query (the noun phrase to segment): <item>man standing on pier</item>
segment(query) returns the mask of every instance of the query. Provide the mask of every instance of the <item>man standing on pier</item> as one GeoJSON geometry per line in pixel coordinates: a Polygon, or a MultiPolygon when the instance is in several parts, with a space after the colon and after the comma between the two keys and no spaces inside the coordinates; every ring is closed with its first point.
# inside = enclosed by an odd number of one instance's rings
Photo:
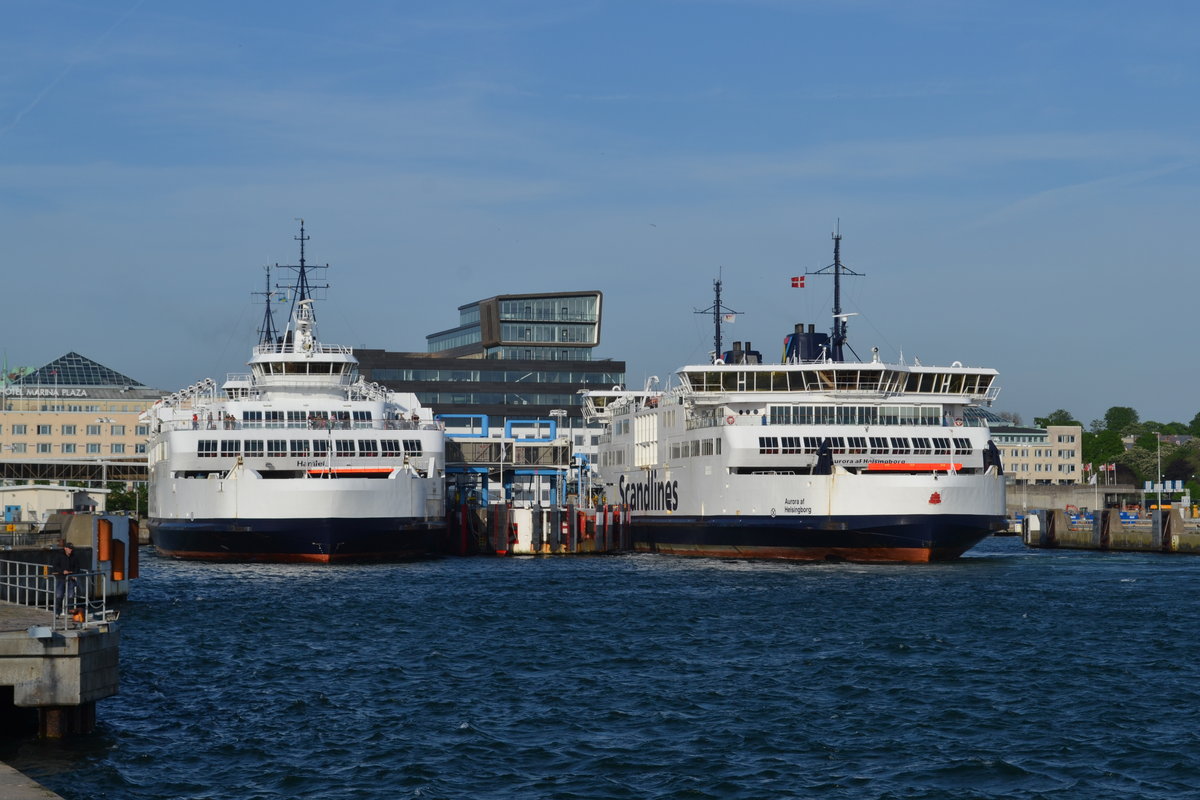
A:
{"type": "Polygon", "coordinates": [[[77,589],[74,574],[79,572],[78,558],[75,554],[73,543],[64,542],[62,550],[53,556],[51,568],[53,573],[56,577],[55,588],[55,614],[63,614],[64,606],[64,596],[67,600],[67,605],[73,604],[77,589]]]}

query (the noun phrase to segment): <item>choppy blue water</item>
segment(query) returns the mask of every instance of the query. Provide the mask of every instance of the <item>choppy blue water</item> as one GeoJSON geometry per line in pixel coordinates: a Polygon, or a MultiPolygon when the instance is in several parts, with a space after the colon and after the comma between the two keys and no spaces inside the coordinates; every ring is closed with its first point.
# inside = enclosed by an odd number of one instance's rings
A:
{"type": "Polygon", "coordinates": [[[1200,558],[1027,550],[1014,538],[989,539],[956,564],[899,566],[811,565],[680,559],[658,556],[491,560],[465,559],[351,568],[208,566],[143,557],[143,575],[123,611],[122,694],[98,705],[99,733],[70,743],[7,742],[0,756],[67,798],[1056,798],[1181,798],[1200,792],[1200,591],[1200,558]]]}

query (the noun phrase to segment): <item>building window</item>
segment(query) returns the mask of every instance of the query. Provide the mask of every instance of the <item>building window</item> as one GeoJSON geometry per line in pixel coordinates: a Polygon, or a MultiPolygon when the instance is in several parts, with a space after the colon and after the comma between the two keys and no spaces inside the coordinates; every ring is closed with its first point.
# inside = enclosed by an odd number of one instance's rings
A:
{"type": "Polygon", "coordinates": [[[122,443],[113,443],[111,446],[111,454],[125,454],[125,445],[122,443]]]}
{"type": "Polygon", "coordinates": [[[12,452],[15,454],[24,454],[26,451],[26,443],[15,443],[11,445],[12,452]]]}
{"type": "Polygon", "coordinates": [[[134,452],[137,454],[145,454],[147,451],[147,447],[146,443],[139,443],[135,444],[135,448],[134,452]]]}
{"type": "Polygon", "coordinates": [[[135,429],[137,436],[149,436],[149,426],[143,424],[141,425],[137,425],[135,429]]]}
{"type": "Polygon", "coordinates": [[[52,452],[52,447],[51,443],[37,443],[37,452],[40,454],[48,454],[52,452]]]}
{"type": "Polygon", "coordinates": [[[62,435],[67,436],[72,436],[76,435],[76,425],[71,424],[67,425],[62,425],[61,429],[62,435]]]}
{"type": "Polygon", "coordinates": [[[89,454],[100,454],[100,443],[88,443],[86,446],[86,452],[89,454]]]}
{"type": "Polygon", "coordinates": [[[22,423],[23,424],[16,424],[12,425],[12,431],[13,435],[26,435],[26,425],[22,423]]]}
{"type": "Polygon", "coordinates": [[[125,425],[112,425],[110,431],[112,436],[125,436],[125,425]]]}
{"type": "Polygon", "coordinates": [[[36,426],[37,435],[42,436],[50,435],[52,426],[47,424],[40,424],[36,426]]]}
{"type": "Polygon", "coordinates": [[[73,443],[65,443],[61,445],[61,449],[63,454],[74,454],[76,451],[76,445],[73,443]]]}
{"type": "Polygon", "coordinates": [[[86,426],[86,436],[101,436],[101,429],[100,425],[96,424],[90,424],[86,426]]]}

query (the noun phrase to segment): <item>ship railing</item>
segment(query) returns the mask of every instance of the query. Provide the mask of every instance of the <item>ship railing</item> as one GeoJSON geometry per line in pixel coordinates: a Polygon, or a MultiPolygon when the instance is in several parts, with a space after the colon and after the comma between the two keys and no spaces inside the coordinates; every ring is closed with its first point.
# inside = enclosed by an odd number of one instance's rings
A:
{"type": "Polygon", "coordinates": [[[404,431],[427,430],[444,430],[444,424],[440,421],[401,419],[375,420],[332,420],[318,417],[308,420],[263,421],[254,420],[218,419],[176,420],[164,422],[163,428],[169,430],[229,431],[238,430],[314,430],[320,431],[363,430],[387,430],[404,431]]]}
{"type": "Polygon", "coordinates": [[[49,565],[11,560],[0,560],[0,601],[44,611],[52,615],[53,630],[65,630],[73,626],[83,626],[109,621],[107,605],[107,575],[101,571],[82,571],[63,576],[51,574],[49,565]]]}
{"type": "Polygon", "coordinates": [[[304,350],[290,342],[283,343],[257,344],[253,349],[253,355],[286,354],[297,353],[306,354],[310,353],[329,354],[345,354],[349,355],[353,353],[353,347],[336,345],[314,344],[311,350],[304,350]]]}

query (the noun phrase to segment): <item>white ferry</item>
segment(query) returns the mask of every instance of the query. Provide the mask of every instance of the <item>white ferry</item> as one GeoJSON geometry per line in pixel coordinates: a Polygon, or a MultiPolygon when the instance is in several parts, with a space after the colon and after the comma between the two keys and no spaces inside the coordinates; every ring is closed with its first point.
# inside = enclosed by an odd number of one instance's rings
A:
{"type": "Polygon", "coordinates": [[[291,320],[282,335],[277,335],[271,320],[269,274],[267,308],[259,344],[253,348],[249,375],[231,375],[220,388],[209,378],[162,399],[146,413],[152,427],[149,449],[149,528],[159,554],[183,559],[322,563],[407,558],[426,554],[444,529],[444,432],[412,393],[395,393],[360,378],[352,348],[319,343],[304,254],[305,231],[301,221],[300,255],[291,320]]]}
{"type": "MultiPolygon", "coordinates": [[[[998,393],[996,370],[955,364],[945,367],[880,362],[876,350],[870,362],[846,361],[846,317],[840,310],[840,278],[849,271],[840,264],[840,235],[834,235],[835,259],[830,268],[835,279],[834,324],[831,335],[798,326],[788,337],[782,364],[762,364],[759,355],[735,342],[734,350],[709,364],[681,367],[672,386],[662,390],[589,392],[585,396],[585,415],[604,424],[596,464],[610,502],[626,506],[635,550],[682,555],[773,559],[920,562],[954,559],[991,533],[1005,529],[1005,480],[998,450],[990,438],[987,407],[998,393]]],[[[720,281],[714,313],[720,354],[720,281]]]]}

